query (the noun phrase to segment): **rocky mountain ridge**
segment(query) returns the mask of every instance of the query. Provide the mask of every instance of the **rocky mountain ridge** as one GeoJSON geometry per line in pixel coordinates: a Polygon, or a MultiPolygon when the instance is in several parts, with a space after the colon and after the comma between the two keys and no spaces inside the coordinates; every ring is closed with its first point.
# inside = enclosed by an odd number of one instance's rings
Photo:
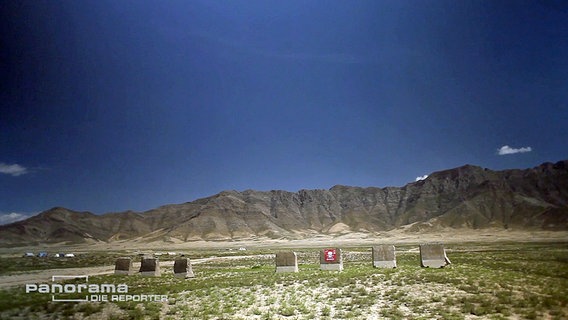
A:
{"type": "Polygon", "coordinates": [[[399,187],[367,188],[336,185],[328,190],[303,190],[292,192],[278,190],[264,191],[224,191],[213,196],[181,204],[166,205],[141,213],[131,211],[98,215],[87,212],[78,212],[63,208],[53,208],[28,219],[0,227],[0,245],[25,245],[58,242],[74,243],[129,240],[156,241],[229,240],[257,237],[280,238],[303,238],[321,234],[332,234],[356,231],[374,233],[404,227],[411,233],[439,228],[472,229],[494,228],[532,230],[568,230],[568,159],[555,163],[545,163],[535,168],[495,171],[470,165],[432,173],[428,178],[399,187]]]}

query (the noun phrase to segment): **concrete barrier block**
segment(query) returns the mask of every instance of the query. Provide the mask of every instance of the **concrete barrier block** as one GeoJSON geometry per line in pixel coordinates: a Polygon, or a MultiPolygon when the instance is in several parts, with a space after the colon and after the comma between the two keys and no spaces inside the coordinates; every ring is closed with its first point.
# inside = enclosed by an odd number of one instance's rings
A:
{"type": "Polygon", "coordinates": [[[373,267],[378,268],[397,268],[396,261],[396,254],[394,245],[379,245],[372,248],[373,267]]]}
{"type": "Polygon", "coordinates": [[[133,263],[131,258],[125,257],[117,258],[117,259],[115,263],[115,269],[114,274],[117,275],[130,275],[134,274],[133,263]]]}
{"type": "Polygon", "coordinates": [[[427,244],[420,244],[420,252],[421,266],[424,267],[440,268],[444,267],[450,263],[449,259],[447,258],[445,250],[443,245],[438,243],[431,243],[427,244]]]}
{"type": "Polygon", "coordinates": [[[297,255],[295,252],[278,252],[275,259],[276,263],[276,273],[293,272],[299,272],[298,264],[297,255]]]}
{"type": "Polygon", "coordinates": [[[141,261],[140,274],[144,276],[159,276],[161,275],[160,271],[159,262],[158,258],[152,257],[142,257],[141,261]]]}
{"type": "Polygon", "coordinates": [[[195,277],[194,272],[193,274],[191,263],[189,258],[179,258],[174,261],[174,275],[175,277],[184,278],[191,278],[195,277]]]}
{"type": "Polygon", "coordinates": [[[341,249],[337,248],[327,248],[320,251],[320,269],[328,271],[343,271],[343,262],[341,249]]]}

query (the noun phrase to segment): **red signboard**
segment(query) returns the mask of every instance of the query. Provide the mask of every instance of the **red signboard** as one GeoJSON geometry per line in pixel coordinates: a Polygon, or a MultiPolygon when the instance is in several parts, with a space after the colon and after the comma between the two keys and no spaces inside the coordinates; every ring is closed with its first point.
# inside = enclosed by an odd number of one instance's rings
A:
{"type": "Polygon", "coordinates": [[[337,255],[336,249],[324,249],[324,260],[329,262],[333,262],[336,261],[337,255]]]}

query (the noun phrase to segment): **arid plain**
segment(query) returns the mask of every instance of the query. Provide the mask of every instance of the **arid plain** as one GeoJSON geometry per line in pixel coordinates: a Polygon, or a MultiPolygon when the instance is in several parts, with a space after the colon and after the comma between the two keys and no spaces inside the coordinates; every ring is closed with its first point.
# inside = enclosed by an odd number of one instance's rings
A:
{"type": "Polygon", "coordinates": [[[59,318],[78,319],[405,319],[562,319],[568,316],[568,232],[495,230],[448,232],[418,234],[402,229],[381,234],[348,233],[297,240],[253,239],[242,241],[200,241],[181,243],[148,243],[133,241],[64,246],[59,244],[37,247],[0,249],[4,271],[0,277],[0,293],[3,302],[0,306],[0,318],[21,319],[59,318]],[[53,302],[50,295],[24,292],[25,283],[51,283],[52,275],[89,275],[89,283],[126,283],[131,294],[152,294],[168,296],[166,301],[150,302],[53,302]],[[122,256],[133,257],[135,270],[140,267],[139,257],[142,253],[160,255],[161,277],[113,276],[115,258],[122,256]],[[453,264],[443,269],[426,269],[419,266],[418,243],[442,242],[453,264]],[[398,269],[376,269],[371,266],[370,246],[383,243],[394,244],[397,249],[398,269]],[[323,247],[339,247],[344,249],[345,268],[343,272],[319,271],[317,253],[323,247]],[[283,250],[292,250],[298,253],[300,273],[274,274],[274,253],[283,250]],[[196,277],[189,279],[173,278],[173,259],[181,254],[191,259],[196,277]],[[20,257],[25,251],[73,252],[77,257],[67,259],[20,257]]]}

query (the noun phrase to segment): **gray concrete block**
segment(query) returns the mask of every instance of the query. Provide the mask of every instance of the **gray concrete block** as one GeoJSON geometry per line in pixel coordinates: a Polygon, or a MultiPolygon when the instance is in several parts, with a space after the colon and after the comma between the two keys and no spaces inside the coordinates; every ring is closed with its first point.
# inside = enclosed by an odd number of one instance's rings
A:
{"type": "Polygon", "coordinates": [[[117,258],[117,259],[115,263],[115,269],[114,274],[117,275],[130,275],[134,274],[133,263],[131,258],[125,257],[117,258]]]}
{"type": "Polygon", "coordinates": [[[189,258],[179,258],[174,261],[174,276],[180,278],[191,278],[195,277],[194,272],[193,274],[191,263],[189,258]]]}
{"type": "Polygon", "coordinates": [[[298,265],[297,254],[294,252],[278,252],[275,257],[276,267],[276,273],[293,272],[299,272],[298,265]]]}
{"type": "Polygon", "coordinates": [[[440,268],[444,267],[450,263],[449,259],[447,258],[445,250],[442,244],[436,243],[431,243],[427,244],[420,244],[420,252],[421,266],[423,267],[440,268]]]}
{"type": "Polygon", "coordinates": [[[159,262],[158,258],[150,257],[142,257],[141,261],[141,265],[139,273],[144,276],[159,276],[161,275],[160,271],[159,262]]]}
{"type": "Polygon", "coordinates": [[[328,248],[320,251],[320,269],[322,270],[343,271],[343,262],[341,249],[337,248],[328,248]]]}
{"type": "Polygon", "coordinates": [[[372,248],[373,267],[378,268],[397,268],[396,261],[396,256],[395,249],[394,245],[379,245],[372,248]]]}

